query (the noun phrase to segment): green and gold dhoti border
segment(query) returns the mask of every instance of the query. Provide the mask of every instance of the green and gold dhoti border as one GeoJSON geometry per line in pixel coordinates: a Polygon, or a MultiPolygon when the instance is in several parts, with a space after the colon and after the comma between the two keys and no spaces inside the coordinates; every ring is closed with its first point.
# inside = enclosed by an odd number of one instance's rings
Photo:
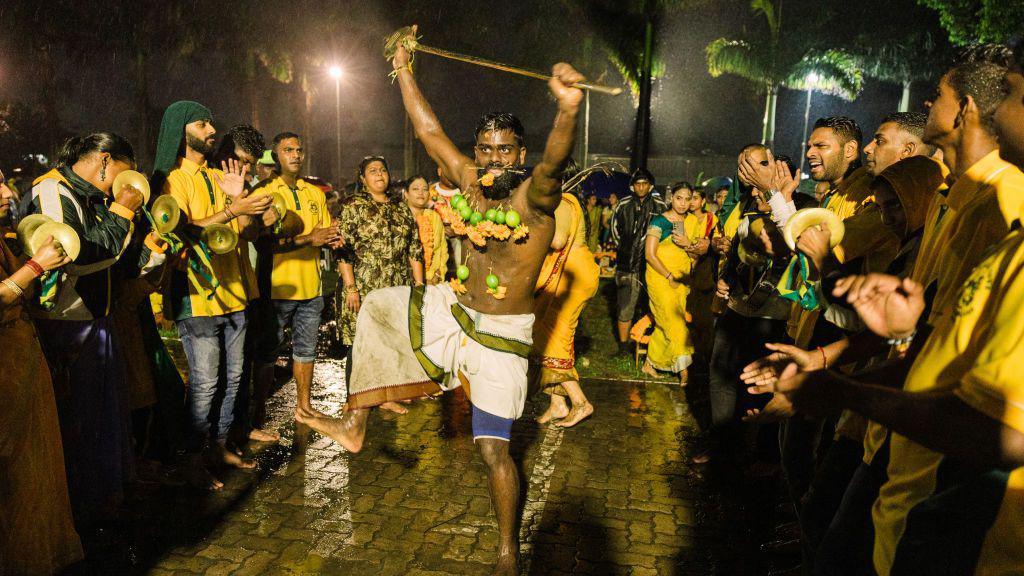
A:
{"type": "Polygon", "coordinates": [[[442,285],[393,287],[376,290],[368,295],[360,310],[354,342],[352,376],[349,386],[348,410],[367,408],[386,402],[418,398],[453,389],[468,382],[474,405],[487,412],[505,418],[517,418],[525,405],[527,360],[532,346],[533,315],[492,315],[479,313],[460,304],[450,286],[442,285]]]}

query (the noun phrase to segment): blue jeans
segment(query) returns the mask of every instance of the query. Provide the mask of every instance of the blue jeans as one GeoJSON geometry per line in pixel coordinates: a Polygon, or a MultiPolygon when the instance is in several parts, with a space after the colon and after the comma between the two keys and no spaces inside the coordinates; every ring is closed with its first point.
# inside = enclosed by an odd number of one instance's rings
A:
{"type": "Polygon", "coordinates": [[[240,311],[219,316],[187,318],[176,323],[189,366],[189,406],[191,418],[191,448],[195,449],[208,439],[213,428],[215,438],[219,441],[224,441],[233,422],[233,410],[243,370],[245,336],[247,325],[245,311],[240,311]],[[220,389],[220,376],[222,371],[225,375],[224,387],[220,389]],[[214,413],[219,399],[219,417],[214,413]],[[223,371],[221,362],[222,356],[224,360],[223,371]]]}
{"type": "Polygon", "coordinates": [[[271,301],[271,306],[261,308],[260,331],[257,348],[257,356],[259,364],[268,364],[276,362],[285,339],[285,328],[291,324],[292,350],[292,357],[295,362],[314,363],[316,356],[316,348],[322,311],[324,306],[323,296],[306,300],[288,300],[276,299],[271,301]]]}

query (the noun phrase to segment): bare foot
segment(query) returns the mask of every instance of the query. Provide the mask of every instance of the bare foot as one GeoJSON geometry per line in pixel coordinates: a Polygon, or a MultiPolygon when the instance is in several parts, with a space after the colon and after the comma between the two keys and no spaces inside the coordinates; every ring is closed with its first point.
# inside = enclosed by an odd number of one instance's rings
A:
{"type": "Polygon", "coordinates": [[[563,397],[558,395],[552,394],[550,404],[544,413],[536,419],[536,422],[540,424],[545,424],[554,419],[559,419],[564,418],[569,415],[569,409],[563,397]]]}
{"type": "Polygon", "coordinates": [[[347,413],[343,418],[319,417],[310,417],[296,413],[296,422],[306,425],[324,436],[329,437],[350,452],[359,452],[362,447],[366,426],[366,419],[365,414],[359,414],[355,411],[347,413]]]}
{"type": "Polygon", "coordinates": [[[238,454],[227,449],[224,445],[217,443],[211,447],[208,456],[211,463],[215,465],[221,465],[233,467],[241,469],[252,469],[256,467],[256,463],[252,459],[247,459],[238,454]]]}
{"type": "Polygon", "coordinates": [[[201,457],[198,454],[189,458],[187,463],[181,471],[181,475],[186,483],[190,486],[199,490],[210,491],[222,490],[224,484],[209,473],[204,464],[201,457]]]}
{"type": "Polygon", "coordinates": [[[555,423],[555,426],[562,428],[572,427],[593,414],[594,410],[592,404],[585,402],[578,405],[574,405],[570,411],[568,417],[555,423]]]}
{"type": "Polygon", "coordinates": [[[397,402],[390,401],[383,403],[378,407],[380,408],[400,415],[407,414],[409,410],[397,402]]]}
{"type": "Polygon", "coordinates": [[[517,562],[517,555],[513,553],[500,555],[492,572],[492,576],[518,576],[519,572],[517,562]]]}
{"type": "Polygon", "coordinates": [[[686,387],[688,383],[688,370],[684,369],[679,374],[679,385],[682,387],[686,387]]]}
{"type": "Polygon", "coordinates": [[[254,428],[249,432],[248,439],[258,442],[278,442],[281,436],[277,431],[273,430],[254,428]]]}
{"type": "Polygon", "coordinates": [[[645,360],[645,361],[641,368],[641,372],[645,374],[654,378],[659,378],[661,377],[657,370],[652,365],[649,360],[645,360]]]}
{"type": "Polygon", "coordinates": [[[295,406],[295,419],[298,420],[300,414],[308,418],[327,418],[327,415],[322,412],[311,406],[295,406]]]}

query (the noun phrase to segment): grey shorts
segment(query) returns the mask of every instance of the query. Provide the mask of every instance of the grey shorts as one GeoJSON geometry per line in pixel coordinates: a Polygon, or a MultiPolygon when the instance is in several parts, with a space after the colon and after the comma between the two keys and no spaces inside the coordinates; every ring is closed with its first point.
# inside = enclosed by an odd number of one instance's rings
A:
{"type": "Polygon", "coordinates": [[[643,287],[640,273],[630,273],[622,274],[616,273],[615,278],[617,293],[618,321],[632,323],[639,300],[643,292],[643,287]]]}

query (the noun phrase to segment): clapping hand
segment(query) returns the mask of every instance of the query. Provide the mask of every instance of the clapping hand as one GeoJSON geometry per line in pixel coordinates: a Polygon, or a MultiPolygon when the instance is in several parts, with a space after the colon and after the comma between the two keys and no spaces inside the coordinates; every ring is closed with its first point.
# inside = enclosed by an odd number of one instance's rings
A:
{"type": "Polygon", "coordinates": [[[224,191],[227,196],[233,200],[237,200],[245,195],[245,178],[248,172],[248,165],[242,163],[235,159],[220,162],[224,176],[214,174],[219,187],[224,191]]]}
{"type": "Polygon", "coordinates": [[[925,308],[923,286],[909,278],[905,279],[883,274],[871,274],[864,276],[852,276],[844,278],[837,282],[833,295],[837,297],[845,296],[871,331],[884,338],[905,338],[912,335],[925,308]]]}

